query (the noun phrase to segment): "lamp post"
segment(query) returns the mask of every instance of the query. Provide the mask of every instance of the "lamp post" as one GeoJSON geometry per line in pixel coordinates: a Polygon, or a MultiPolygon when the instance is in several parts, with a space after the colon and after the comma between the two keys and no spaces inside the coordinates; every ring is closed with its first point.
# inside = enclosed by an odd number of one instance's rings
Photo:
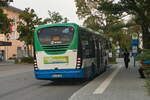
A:
{"type": "MultiPolygon", "coordinates": [[[[6,46],[6,60],[8,60],[8,46],[6,46]]],[[[6,33],[6,42],[8,42],[10,38],[8,33],[7,35],[6,33]]]]}
{"type": "Polygon", "coordinates": [[[111,36],[109,39],[112,44],[113,39],[111,36]]]}
{"type": "Polygon", "coordinates": [[[111,37],[110,36],[109,40],[111,44],[111,50],[109,52],[109,56],[111,59],[112,55],[112,44],[113,38],[111,37]]]}

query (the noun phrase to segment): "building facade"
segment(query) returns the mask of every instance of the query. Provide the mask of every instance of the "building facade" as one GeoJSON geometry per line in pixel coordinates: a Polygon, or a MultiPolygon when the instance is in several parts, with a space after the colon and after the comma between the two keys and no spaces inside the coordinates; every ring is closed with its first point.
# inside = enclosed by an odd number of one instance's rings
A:
{"type": "Polygon", "coordinates": [[[23,55],[23,52],[21,52],[26,50],[24,50],[25,48],[24,42],[22,42],[16,39],[20,38],[19,37],[19,33],[17,31],[17,23],[19,20],[19,15],[22,11],[19,9],[11,6],[7,6],[9,7],[2,8],[5,14],[7,14],[7,17],[12,20],[10,28],[10,33],[8,33],[6,37],[4,34],[0,34],[0,41],[11,42],[12,45],[10,46],[0,46],[0,60],[7,60],[15,57],[19,57],[23,55]]]}

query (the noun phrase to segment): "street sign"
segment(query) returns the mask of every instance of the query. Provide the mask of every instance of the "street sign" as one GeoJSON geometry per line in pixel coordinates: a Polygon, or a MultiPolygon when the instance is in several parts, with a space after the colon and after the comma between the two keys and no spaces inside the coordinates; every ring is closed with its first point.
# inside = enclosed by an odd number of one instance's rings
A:
{"type": "Polygon", "coordinates": [[[12,44],[12,42],[8,42],[0,41],[0,46],[11,46],[12,44]]]}
{"type": "Polygon", "coordinates": [[[132,39],[131,44],[133,46],[138,46],[139,44],[139,39],[132,39]]]}
{"type": "Polygon", "coordinates": [[[133,46],[132,48],[132,52],[135,53],[137,53],[137,46],[133,46]]]}
{"type": "Polygon", "coordinates": [[[138,52],[138,47],[139,43],[138,34],[137,33],[133,33],[132,36],[131,44],[132,46],[132,56],[137,56],[138,52]]]}
{"type": "Polygon", "coordinates": [[[132,35],[132,39],[138,39],[138,34],[137,33],[133,33],[132,35]]]}
{"type": "Polygon", "coordinates": [[[138,51],[137,48],[138,50],[137,46],[132,46],[132,56],[137,56],[138,52],[138,51]]]}
{"type": "MultiPolygon", "coordinates": [[[[132,35],[132,39],[131,43],[132,47],[132,55],[133,57],[137,56],[138,52],[139,38],[138,34],[137,33],[133,33],[132,35]]],[[[135,57],[134,59],[134,68],[135,66],[135,57]]]]}

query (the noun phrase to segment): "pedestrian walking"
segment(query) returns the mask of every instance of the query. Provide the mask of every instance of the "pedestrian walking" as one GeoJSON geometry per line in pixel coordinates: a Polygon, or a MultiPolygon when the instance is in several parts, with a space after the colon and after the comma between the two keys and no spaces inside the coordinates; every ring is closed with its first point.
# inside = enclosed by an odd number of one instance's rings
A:
{"type": "Polygon", "coordinates": [[[125,67],[128,68],[128,65],[130,61],[129,55],[130,55],[128,51],[126,50],[128,49],[125,49],[124,54],[124,59],[125,67]]]}

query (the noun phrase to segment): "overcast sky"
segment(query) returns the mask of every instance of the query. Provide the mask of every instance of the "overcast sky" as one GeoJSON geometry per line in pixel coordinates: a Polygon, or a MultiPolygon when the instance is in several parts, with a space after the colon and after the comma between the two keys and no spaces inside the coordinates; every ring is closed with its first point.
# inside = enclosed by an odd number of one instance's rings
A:
{"type": "Polygon", "coordinates": [[[52,11],[56,11],[60,13],[63,17],[67,17],[69,20],[69,22],[73,22],[81,25],[82,22],[80,21],[79,20],[76,14],[76,9],[74,0],[14,0],[13,4],[12,2],[11,5],[20,9],[24,10],[24,9],[29,7],[34,9],[38,16],[44,18],[48,17],[48,10],[52,11]]]}

